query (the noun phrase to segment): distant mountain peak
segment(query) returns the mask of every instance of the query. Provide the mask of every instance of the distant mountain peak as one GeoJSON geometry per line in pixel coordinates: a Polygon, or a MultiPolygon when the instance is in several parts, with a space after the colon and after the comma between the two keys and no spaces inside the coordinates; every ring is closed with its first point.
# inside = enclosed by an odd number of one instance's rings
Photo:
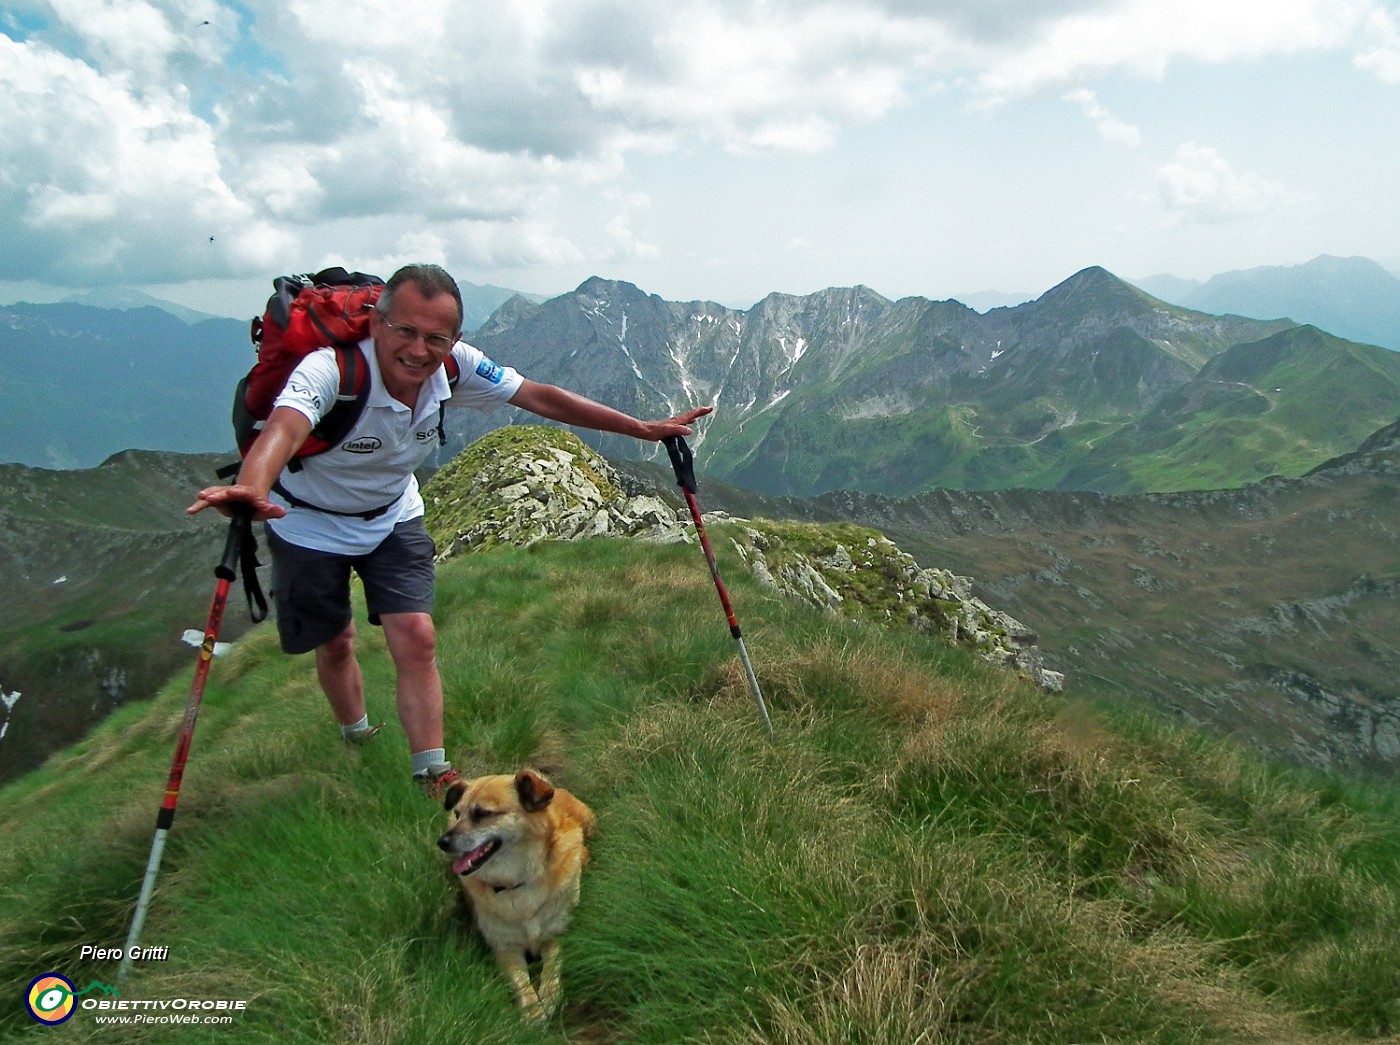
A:
{"type": "Polygon", "coordinates": [[[575,296],[615,299],[616,298],[644,298],[648,296],[637,286],[631,282],[609,279],[597,276],[591,276],[578,286],[574,292],[575,296]]]}
{"type": "Polygon", "coordinates": [[[1118,309],[1124,307],[1140,308],[1148,305],[1152,300],[1147,294],[1100,266],[1090,266],[1076,273],[1049,290],[1032,304],[1038,309],[1052,307],[1076,313],[1107,308],[1118,309]]]}
{"type": "Polygon", "coordinates": [[[1082,292],[1088,290],[1117,290],[1121,288],[1133,289],[1124,281],[1103,267],[1095,265],[1084,268],[1066,279],[1047,292],[1046,296],[1066,292],[1082,292]]]}

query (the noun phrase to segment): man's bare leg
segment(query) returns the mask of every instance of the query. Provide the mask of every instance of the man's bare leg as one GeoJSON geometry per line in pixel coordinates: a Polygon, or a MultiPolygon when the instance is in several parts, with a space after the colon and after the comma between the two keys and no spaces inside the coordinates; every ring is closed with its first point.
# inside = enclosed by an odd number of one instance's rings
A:
{"type": "Polygon", "coordinates": [[[396,695],[398,713],[412,752],[443,747],[443,688],[436,661],[435,629],[430,615],[426,613],[385,614],[381,620],[389,650],[397,671],[396,695]]]}
{"type": "Polygon", "coordinates": [[[340,726],[351,726],[363,719],[366,714],[362,673],[354,652],[355,627],[352,622],[338,635],[315,650],[315,658],[318,680],[340,726]]]}

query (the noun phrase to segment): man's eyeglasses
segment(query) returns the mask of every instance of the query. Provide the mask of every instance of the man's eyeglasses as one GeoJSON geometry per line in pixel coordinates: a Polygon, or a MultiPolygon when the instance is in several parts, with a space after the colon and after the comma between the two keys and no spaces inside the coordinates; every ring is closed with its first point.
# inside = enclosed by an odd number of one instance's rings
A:
{"type": "Polygon", "coordinates": [[[412,326],[393,323],[385,319],[381,319],[384,325],[394,337],[406,343],[412,343],[421,337],[426,347],[435,352],[448,352],[456,342],[455,338],[440,334],[424,334],[412,326]]]}

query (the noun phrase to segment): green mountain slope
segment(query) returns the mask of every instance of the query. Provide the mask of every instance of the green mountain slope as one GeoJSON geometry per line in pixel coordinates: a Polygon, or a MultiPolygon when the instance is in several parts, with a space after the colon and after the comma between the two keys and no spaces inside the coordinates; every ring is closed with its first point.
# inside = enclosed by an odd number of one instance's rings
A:
{"type": "Polygon", "coordinates": [[[935,487],[969,490],[1028,488],[1131,493],[1235,486],[1274,474],[1300,474],[1391,419],[1400,408],[1400,357],[1386,350],[1346,342],[1311,328],[1197,313],[1164,304],[1095,267],[1077,274],[1029,304],[981,317],[910,299],[876,313],[861,348],[838,374],[810,351],[801,363],[803,380],[763,418],[739,418],[742,436],[731,434],[722,418],[706,436],[703,466],[715,475],[753,490],[803,496],[839,488],[904,497],[935,487]],[[1262,355],[1275,361],[1245,380],[1230,376],[1249,358],[1262,355]],[[894,316],[922,308],[920,317],[896,323],[894,316]],[[1325,403],[1347,403],[1343,419],[1325,403]]]}
{"type": "Polygon", "coordinates": [[[1313,327],[1298,327],[1255,342],[1235,345],[1211,359],[1190,381],[1165,395],[1149,413],[1102,440],[1064,480],[1062,489],[1089,488],[1112,493],[1132,493],[1230,486],[1275,475],[1299,475],[1318,464],[1318,447],[1329,445],[1357,445],[1376,428],[1375,420],[1400,413],[1400,353],[1381,351],[1339,339],[1313,327]]]}
{"type": "MultiPolygon", "coordinates": [[[[215,471],[230,458],[128,451],[86,471],[58,471],[0,464],[0,615],[0,691],[20,697],[0,714],[0,781],[34,767],[124,702],[149,698],[194,652],[180,640],[186,628],[203,629],[208,613],[226,526],[212,512],[192,520],[182,513],[199,489],[216,481],[215,471]]],[[[234,638],[248,626],[248,612],[241,595],[230,602],[223,629],[234,638]]]]}
{"type": "Polygon", "coordinates": [[[191,325],[160,309],[147,307],[124,312],[73,304],[29,305],[0,306],[0,461],[54,468],[92,468],[116,452],[130,448],[198,453],[232,452],[234,445],[229,418],[234,386],[255,360],[245,320],[211,319],[191,325]]]}
{"type": "MultiPolygon", "coordinates": [[[[704,564],[696,547],[599,540],[494,549],[441,568],[440,643],[452,754],[478,771],[540,764],[601,814],[578,910],[564,945],[564,1010],[544,1029],[524,1028],[490,956],[463,924],[435,841],[443,818],[406,780],[403,738],[392,725],[367,749],[342,746],[306,659],[280,656],[269,629],[256,629],[214,667],[143,942],[169,949],[165,960],[137,962],[119,1000],[223,999],[247,1001],[228,1026],[181,1026],[178,1040],[310,1042],[721,1041],[772,1042],[1365,1041],[1400,1032],[1400,969],[1392,958],[1400,923],[1400,814],[1391,795],[1269,771],[1230,749],[1144,721],[1117,720],[1035,690],[935,640],[837,621],[768,594],[740,569],[721,525],[713,534],[777,728],[770,743],[759,726],[704,564]]],[[[0,990],[15,1000],[41,972],[60,971],[80,988],[113,982],[116,962],[79,958],[83,945],[122,945],[190,680],[186,672],[147,706],[122,709],[70,752],[0,792],[0,990]]],[[[70,1041],[163,1042],[177,1037],[167,1025],[98,1025],[96,1010],[81,1008],[61,1033],[70,1041]]],[[[393,719],[389,662],[377,631],[363,628],[371,714],[393,719]]],[[[17,1035],[33,1023],[14,1003],[0,1011],[0,1036],[17,1035]]]]}

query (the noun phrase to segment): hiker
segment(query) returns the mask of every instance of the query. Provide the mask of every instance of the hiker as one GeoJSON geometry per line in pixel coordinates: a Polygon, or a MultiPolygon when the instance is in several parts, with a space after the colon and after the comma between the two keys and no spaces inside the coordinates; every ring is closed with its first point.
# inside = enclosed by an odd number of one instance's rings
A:
{"type": "Polygon", "coordinates": [[[362,415],[339,447],[289,463],[316,424],[335,401],[340,376],[334,353],[328,349],[307,354],[288,379],[233,485],[215,485],[200,491],[188,514],[212,507],[228,516],[232,501],[250,504],[254,521],[264,521],[271,552],[279,638],[285,653],[314,652],[317,676],[348,743],[364,743],[380,730],[367,717],[350,600],[350,570],[362,577],[371,624],[381,625],[396,672],[397,712],[410,746],[413,778],[434,796],[459,777],[444,749],[442,684],[435,657],[434,598],[434,547],[423,522],[424,506],[414,472],[438,443],[441,404],[491,411],[506,402],[556,422],[653,441],[691,433],[691,424],[714,408],[700,407],[661,421],[643,421],[557,386],[535,382],[495,363],[460,338],[463,314],[461,294],[451,275],[436,265],[406,265],[384,285],[370,323],[370,338],[360,344],[371,374],[371,391],[362,415]],[[452,353],[461,375],[451,389],[442,363],[452,353]]]}

